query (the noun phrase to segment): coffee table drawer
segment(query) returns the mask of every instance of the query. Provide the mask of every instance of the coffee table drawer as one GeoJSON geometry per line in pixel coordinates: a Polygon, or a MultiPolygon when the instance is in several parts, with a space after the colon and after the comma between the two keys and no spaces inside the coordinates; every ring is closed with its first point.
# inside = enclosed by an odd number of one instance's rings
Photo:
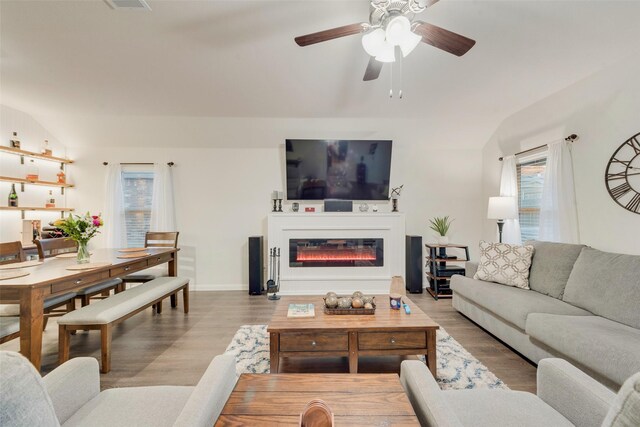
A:
{"type": "Polygon", "coordinates": [[[359,333],[358,348],[362,350],[393,349],[415,348],[417,349],[426,348],[426,332],[422,331],[410,331],[408,332],[363,332],[359,333]]]}
{"type": "Polygon", "coordinates": [[[301,351],[348,351],[348,335],[344,333],[323,334],[319,333],[282,333],[280,336],[280,352],[301,351]]]}

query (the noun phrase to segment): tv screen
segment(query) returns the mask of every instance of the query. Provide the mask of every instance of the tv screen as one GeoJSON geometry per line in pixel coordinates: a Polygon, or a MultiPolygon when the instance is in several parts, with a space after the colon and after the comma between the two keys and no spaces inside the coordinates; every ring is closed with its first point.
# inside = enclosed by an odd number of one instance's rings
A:
{"type": "Polygon", "coordinates": [[[356,200],[387,200],[389,196],[389,187],[392,141],[388,140],[314,140],[286,139],[286,160],[287,200],[314,200],[333,199],[356,200]]]}

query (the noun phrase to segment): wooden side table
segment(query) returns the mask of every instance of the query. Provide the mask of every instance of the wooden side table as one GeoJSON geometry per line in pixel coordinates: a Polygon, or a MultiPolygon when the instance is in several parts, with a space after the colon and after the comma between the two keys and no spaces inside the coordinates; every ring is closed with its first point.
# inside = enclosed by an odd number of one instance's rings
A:
{"type": "MultiPolygon", "coordinates": [[[[451,277],[451,271],[447,272],[447,263],[462,263],[470,260],[468,246],[464,245],[450,244],[445,245],[433,244],[425,244],[428,254],[426,260],[426,265],[429,270],[426,273],[430,286],[426,289],[435,300],[442,298],[452,298],[452,293],[449,284],[451,277]],[[451,258],[447,253],[447,249],[462,249],[465,253],[465,258],[451,258]]],[[[464,266],[458,268],[456,274],[465,274],[464,266]]]]}

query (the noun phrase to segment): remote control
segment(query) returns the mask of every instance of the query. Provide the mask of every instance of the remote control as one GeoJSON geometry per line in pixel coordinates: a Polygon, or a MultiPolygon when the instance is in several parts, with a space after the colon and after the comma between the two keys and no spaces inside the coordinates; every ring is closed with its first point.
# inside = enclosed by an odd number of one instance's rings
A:
{"type": "Polygon", "coordinates": [[[403,304],[404,309],[406,313],[407,314],[411,314],[411,311],[409,306],[405,303],[406,304],[403,304]]]}

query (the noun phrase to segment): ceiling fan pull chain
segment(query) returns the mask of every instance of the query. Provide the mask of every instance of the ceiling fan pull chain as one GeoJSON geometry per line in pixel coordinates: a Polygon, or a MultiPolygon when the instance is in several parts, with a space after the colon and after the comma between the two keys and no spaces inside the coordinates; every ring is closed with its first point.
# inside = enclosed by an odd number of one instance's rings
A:
{"type": "Polygon", "coordinates": [[[399,80],[399,99],[403,99],[403,93],[402,89],[403,83],[403,64],[402,66],[403,60],[403,56],[399,55],[398,67],[399,71],[398,82],[399,80]]]}
{"type": "Polygon", "coordinates": [[[393,63],[391,63],[389,69],[390,67],[390,86],[389,97],[392,98],[393,98],[393,63]]]}

